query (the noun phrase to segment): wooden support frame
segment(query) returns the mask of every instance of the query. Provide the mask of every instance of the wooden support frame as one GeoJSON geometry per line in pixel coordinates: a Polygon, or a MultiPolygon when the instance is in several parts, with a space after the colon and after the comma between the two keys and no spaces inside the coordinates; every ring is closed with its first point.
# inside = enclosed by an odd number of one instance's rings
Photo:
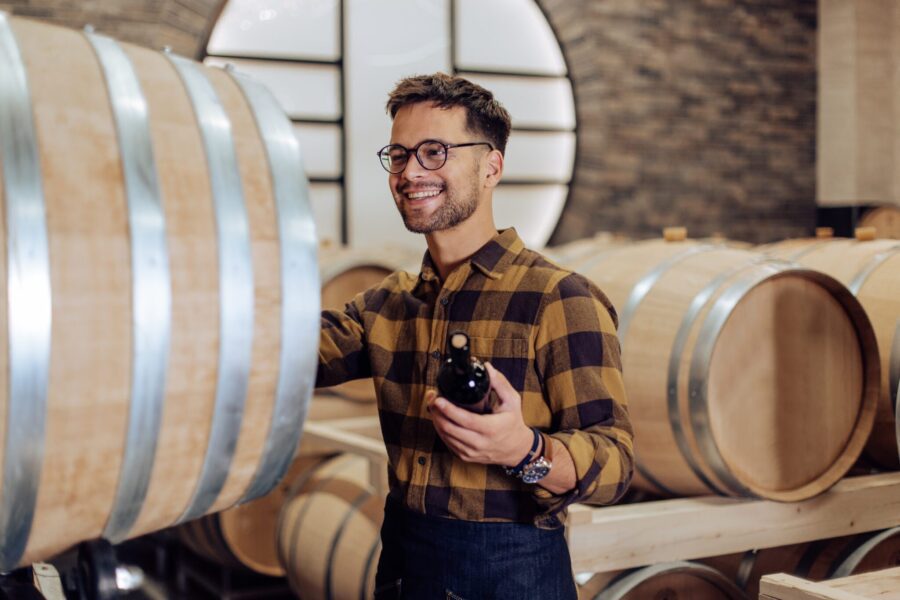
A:
{"type": "MultiPolygon", "coordinates": [[[[567,536],[575,572],[605,572],[679,560],[690,560],[879,530],[900,525],[900,472],[845,478],[827,492],[806,501],[792,503],[714,496],[673,499],[607,507],[573,506],[569,509],[567,536]]],[[[372,464],[372,481],[380,491],[384,491],[387,456],[377,416],[306,423],[300,452],[353,452],[369,458],[372,464]]]]}
{"type": "Polygon", "coordinates": [[[900,598],[900,566],[889,569],[822,582],[813,582],[783,573],[763,576],[760,585],[760,600],[869,600],[877,598],[886,600],[900,598]]]}
{"type": "Polygon", "coordinates": [[[792,544],[878,530],[900,525],[900,472],[845,478],[827,492],[806,501],[793,503],[722,497],[706,497],[675,499],[599,508],[578,505],[571,507],[567,531],[574,571],[579,572],[603,572],[677,560],[687,560],[792,544]]]}

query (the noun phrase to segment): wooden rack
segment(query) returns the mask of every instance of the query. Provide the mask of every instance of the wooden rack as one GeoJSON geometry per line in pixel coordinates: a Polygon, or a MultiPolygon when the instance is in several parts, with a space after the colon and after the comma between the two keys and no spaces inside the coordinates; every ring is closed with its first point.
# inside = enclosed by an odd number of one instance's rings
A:
{"type": "MultiPolygon", "coordinates": [[[[575,573],[604,572],[678,560],[689,560],[798,543],[884,529],[900,525],[900,472],[845,478],[827,492],[803,502],[783,503],[765,500],[713,496],[672,499],[606,507],[570,506],[567,535],[575,573]]],[[[360,418],[306,423],[300,453],[346,451],[360,454],[372,460],[373,483],[383,490],[386,453],[380,434],[377,417],[360,418]]]]}

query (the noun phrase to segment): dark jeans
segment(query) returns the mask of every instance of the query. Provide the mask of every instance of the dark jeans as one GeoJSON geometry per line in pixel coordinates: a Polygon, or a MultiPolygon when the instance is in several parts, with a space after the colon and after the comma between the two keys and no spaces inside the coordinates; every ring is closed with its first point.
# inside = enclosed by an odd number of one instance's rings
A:
{"type": "Polygon", "coordinates": [[[383,546],[376,577],[375,599],[454,600],[506,600],[575,600],[577,595],[572,573],[569,553],[563,529],[543,530],[529,524],[471,522],[423,515],[409,511],[388,500],[381,534],[383,546]]]}

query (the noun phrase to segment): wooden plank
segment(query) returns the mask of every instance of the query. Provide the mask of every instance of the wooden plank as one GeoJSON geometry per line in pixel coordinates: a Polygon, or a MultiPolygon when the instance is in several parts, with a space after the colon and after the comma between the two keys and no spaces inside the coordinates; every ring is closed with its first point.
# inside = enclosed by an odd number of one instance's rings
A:
{"type": "Polygon", "coordinates": [[[371,460],[383,463],[387,461],[387,452],[383,441],[344,428],[334,422],[307,422],[304,426],[303,436],[301,446],[312,447],[324,450],[342,452],[351,452],[362,455],[371,460]]]}
{"type": "Polygon", "coordinates": [[[598,508],[571,506],[567,534],[575,572],[602,572],[676,560],[689,560],[878,530],[900,525],[900,471],[845,479],[820,496],[799,503],[781,503],[772,501],[719,497],[686,498],[598,508]]]}
{"type": "Polygon", "coordinates": [[[795,576],[780,573],[772,575],[767,575],[762,578],[760,584],[760,599],[769,598],[775,600],[867,600],[863,597],[849,592],[834,589],[824,584],[812,582],[795,576]]]}
{"type": "Polygon", "coordinates": [[[833,580],[824,583],[830,587],[852,593],[867,598],[876,598],[880,600],[895,600],[900,599],[900,566],[895,568],[860,574],[833,580]]]}

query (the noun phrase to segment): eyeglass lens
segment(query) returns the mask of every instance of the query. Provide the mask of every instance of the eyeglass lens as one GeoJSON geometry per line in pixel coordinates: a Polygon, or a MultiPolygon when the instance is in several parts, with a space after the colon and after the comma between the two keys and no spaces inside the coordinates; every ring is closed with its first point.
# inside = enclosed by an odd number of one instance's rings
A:
{"type": "MultiPolygon", "coordinates": [[[[447,157],[447,148],[439,142],[429,141],[418,146],[416,150],[416,158],[423,168],[430,170],[437,170],[445,164],[447,157]]],[[[400,173],[405,168],[411,151],[400,145],[391,145],[384,149],[380,154],[383,165],[392,174],[400,173]]]]}

